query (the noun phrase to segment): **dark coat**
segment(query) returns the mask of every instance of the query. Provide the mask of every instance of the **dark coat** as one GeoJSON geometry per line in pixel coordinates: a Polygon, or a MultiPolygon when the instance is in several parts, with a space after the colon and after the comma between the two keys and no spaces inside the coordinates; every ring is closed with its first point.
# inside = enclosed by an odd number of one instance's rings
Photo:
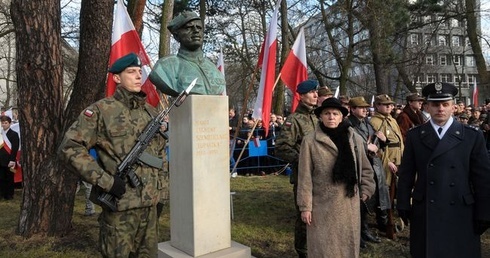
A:
{"type": "Polygon", "coordinates": [[[410,237],[411,253],[414,258],[427,257],[481,257],[480,242],[480,236],[474,232],[474,219],[485,220],[490,220],[490,164],[482,132],[469,126],[454,121],[440,141],[430,122],[408,131],[402,163],[399,169],[397,208],[403,210],[411,210],[410,237]],[[412,206],[410,200],[412,197],[412,206]]]}
{"type": "MultiPolygon", "coordinates": [[[[388,186],[384,182],[386,181],[384,172],[383,163],[381,159],[377,153],[368,153],[367,145],[368,139],[371,144],[376,141],[375,131],[373,127],[366,118],[365,120],[368,131],[364,132],[361,128],[361,121],[355,116],[352,115],[347,118],[355,132],[360,135],[364,142],[366,151],[368,154],[368,158],[372,166],[375,173],[376,179],[376,185],[378,192],[378,202],[374,202],[376,205],[379,201],[379,206],[381,210],[391,209],[391,206],[388,186]]],[[[377,147],[381,150],[381,143],[378,139],[377,147]]]]}
{"type": "MultiPolygon", "coordinates": [[[[16,158],[19,147],[19,134],[11,129],[9,129],[6,133],[6,135],[11,144],[11,150],[9,154],[5,148],[6,146],[0,148],[0,166],[7,167],[9,162],[12,161],[16,162],[16,158]]],[[[4,145],[6,145],[5,142],[4,145]]]]}

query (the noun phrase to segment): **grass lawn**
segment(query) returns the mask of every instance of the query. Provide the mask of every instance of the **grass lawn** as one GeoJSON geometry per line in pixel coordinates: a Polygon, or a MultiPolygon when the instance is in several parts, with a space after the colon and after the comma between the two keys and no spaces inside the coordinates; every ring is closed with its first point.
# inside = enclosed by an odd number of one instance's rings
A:
{"type": "MultiPolygon", "coordinates": [[[[268,175],[231,178],[231,190],[237,193],[233,196],[234,204],[234,220],[232,220],[232,240],[245,245],[251,247],[253,256],[260,258],[288,258],[297,257],[293,247],[294,208],[292,189],[288,177],[281,175],[268,175]]],[[[44,257],[48,258],[55,257],[71,258],[76,257],[100,257],[97,250],[98,229],[97,216],[84,217],[84,190],[82,189],[77,195],[73,221],[73,231],[68,235],[62,238],[43,238],[35,237],[25,240],[15,234],[19,214],[21,190],[17,189],[13,201],[0,201],[0,257],[44,257]]],[[[382,237],[382,244],[369,244],[368,248],[361,251],[361,257],[366,258],[392,258],[409,257],[408,238],[408,228],[401,232],[396,240],[390,240],[384,237],[384,233],[371,229],[382,237]]],[[[169,210],[168,206],[160,219],[160,238],[161,242],[170,240],[169,210]]],[[[486,232],[482,238],[483,257],[490,258],[490,233],[486,232]]],[[[98,206],[97,213],[101,212],[98,206]]]]}

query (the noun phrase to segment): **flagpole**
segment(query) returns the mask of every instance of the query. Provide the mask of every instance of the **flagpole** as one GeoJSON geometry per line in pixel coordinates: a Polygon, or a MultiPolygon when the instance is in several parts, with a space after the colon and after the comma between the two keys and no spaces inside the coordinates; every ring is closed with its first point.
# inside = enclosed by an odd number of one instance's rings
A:
{"type": "MultiPolygon", "coordinates": [[[[248,98],[250,96],[250,92],[252,91],[255,79],[255,75],[256,75],[259,69],[259,64],[257,64],[253,73],[252,74],[252,80],[250,80],[250,83],[248,87],[248,91],[245,92],[245,98],[243,99],[243,103],[242,110],[240,113],[240,119],[236,128],[235,133],[232,140],[236,142],[237,137],[238,139],[238,134],[242,128],[242,123],[243,117],[245,114],[245,109],[247,108],[248,98]]],[[[233,144],[233,148],[230,148],[230,157],[233,157],[233,153],[235,150],[235,144],[233,144]]],[[[235,166],[240,161],[241,153],[240,155],[236,161],[235,162],[235,166]]],[[[233,168],[233,172],[235,170],[236,166],[233,168]]],[[[243,148],[245,149],[245,145],[243,148]]]]}
{"type": "Polygon", "coordinates": [[[237,159],[237,161],[235,161],[235,163],[231,173],[233,176],[233,173],[235,173],[237,166],[248,144],[250,140],[251,136],[252,136],[257,124],[258,124],[258,120],[256,120],[252,129],[251,128],[251,132],[248,136],[246,141],[237,159]]]}

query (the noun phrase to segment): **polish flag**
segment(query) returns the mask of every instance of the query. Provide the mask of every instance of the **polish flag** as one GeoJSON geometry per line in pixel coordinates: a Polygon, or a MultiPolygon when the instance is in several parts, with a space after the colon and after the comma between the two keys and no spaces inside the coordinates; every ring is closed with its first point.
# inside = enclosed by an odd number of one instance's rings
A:
{"type": "MultiPolygon", "coordinates": [[[[222,49],[220,47],[220,51],[217,63],[217,67],[220,72],[222,73],[223,77],[225,77],[224,65],[224,61],[222,49]]],[[[227,95],[226,90],[226,86],[225,89],[222,95],[225,96],[227,95]]]]}
{"type": "MultiPolygon", "coordinates": [[[[258,93],[253,112],[252,117],[259,120],[262,120],[264,125],[269,125],[270,116],[272,101],[273,90],[275,79],[275,70],[277,46],[277,16],[281,1],[279,0],[276,4],[274,12],[271,18],[269,27],[265,42],[263,45],[263,53],[259,56],[263,56],[261,75],[258,93]]],[[[267,136],[269,127],[268,126],[264,126],[265,133],[267,136]]]]}
{"type": "Polygon", "coordinates": [[[289,54],[281,70],[280,75],[282,80],[288,87],[292,92],[294,96],[291,111],[294,112],[299,102],[300,97],[296,90],[298,84],[303,81],[307,80],[308,77],[307,68],[306,50],[305,43],[304,29],[301,28],[293,45],[292,49],[289,54]]]}
{"type": "MultiPolygon", "coordinates": [[[[117,1],[116,13],[115,14],[112,38],[112,43],[109,62],[109,66],[110,68],[117,59],[133,52],[140,58],[142,65],[142,91],[147,94],[147,102],[153,106],[157,106],[160,100],[159,96],[154,85],[148,80],[148,76],[151,71],[150,66],[151,62],[144,48],[127,11],[123,1],[117,1]]],[[[113,73],[108,73],[106,96],[111,96],[115,92],[116,84],[112,78],[113,73]]]]}
{"type": "Polygon", "coordinates": [[[475,108],[479,106],[478,99],[478,90],[476,82],[475,82],[473,90],[472,98],[473,100],[473,107],[475,107],[475,108]]]}

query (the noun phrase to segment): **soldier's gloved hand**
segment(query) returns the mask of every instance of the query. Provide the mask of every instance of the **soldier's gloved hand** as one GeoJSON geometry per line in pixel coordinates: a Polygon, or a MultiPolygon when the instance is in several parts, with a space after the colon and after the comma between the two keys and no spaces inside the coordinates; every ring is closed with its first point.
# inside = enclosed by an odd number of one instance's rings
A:
{"type": "Polygon", "coordinates": [[[410,211],[408,210],[400,210],[399,208],[398,213],[398,215],[402,220],[407,227],[409,224],[410,211]]]}
{"type": "Polygon", "coordinates": [[[119,199],[123,196],[126,191],[126,188],[124,180],[117,176],[114,176],[114,182],[109,192],[110,193],[119,199]]]}
{"type": "Polygon", "coordinates": [[[476,220],[475,223],[475,231],[478,235],[482,235],[489,227],[490,229],[490,221],[476,220]]]}

